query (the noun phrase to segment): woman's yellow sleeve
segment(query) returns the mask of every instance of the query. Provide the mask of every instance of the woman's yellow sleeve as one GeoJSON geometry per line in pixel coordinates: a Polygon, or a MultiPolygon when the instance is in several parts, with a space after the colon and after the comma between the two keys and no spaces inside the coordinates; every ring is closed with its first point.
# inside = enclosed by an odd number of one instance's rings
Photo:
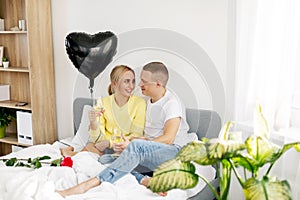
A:
{"type": "Polygon", "coordinates": [[[140,98],[139,97],[139,102],[138,100],[137,104],[133,105],[135,109],[135,115],[133,116],[133,120],[131,128],[131,132],[130,137],[139,137],[143,136],[144,129],[145,125],[146,107],[146,102],[144,99],[140,98]]]}
{"type": "Polygon", "coordinates": [[[105,133],[105,120],[102,114],[97,120],[98,125],[96,130],[91,130],[90,128],[89,133],[91,138],[94,143],[96,143],[105,139],[106,138],[105,133]]]}

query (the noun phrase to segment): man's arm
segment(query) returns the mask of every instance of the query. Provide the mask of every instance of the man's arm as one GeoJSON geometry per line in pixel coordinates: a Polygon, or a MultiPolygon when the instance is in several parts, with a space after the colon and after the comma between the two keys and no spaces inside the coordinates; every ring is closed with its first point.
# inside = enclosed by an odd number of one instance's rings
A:
{"type": "Polygon", "coordinates": [[[181,122],[181,118],[179,117],[175,117],[177,118],[172,118],[166,121],[165,125],[164,126],[164,130],[163,135],[160,136],[153,139],[153,141],[157,142],[161,142],[167,144],[173,144],[174,141],[178,130],[181,122]]]}

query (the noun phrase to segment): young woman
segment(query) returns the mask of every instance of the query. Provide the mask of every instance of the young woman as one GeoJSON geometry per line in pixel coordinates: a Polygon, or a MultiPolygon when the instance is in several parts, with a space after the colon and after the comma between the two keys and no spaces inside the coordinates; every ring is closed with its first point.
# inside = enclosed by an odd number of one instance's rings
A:
{"type": "MultiPolygon", "coordinates": [[[[146,103],[143,98],[132,95],[132,93],[135,87],[135,73],[130,67],[123,65],[115,66],[110,75],[110,79],[111,83],[108,89],[109,96],[106,97],[97,101],[98,106],[89,112],[90,128],[89,132],[90,136],[90,141],[82,151],[88,151],[103,155],[106,149],[112,149],[114,142],[118,142],[116,138],[117,133],[121,139],[121,134],[128,138],[139,137],[143,136],[143,132],[145,124],[145,117],[146,103]]],[[[62,156],[72,156],[76,154],[74,151],[73,147],[62,149],[62,156]]],[[[119,149],[114,149],[117,153],[119,149]]]]}

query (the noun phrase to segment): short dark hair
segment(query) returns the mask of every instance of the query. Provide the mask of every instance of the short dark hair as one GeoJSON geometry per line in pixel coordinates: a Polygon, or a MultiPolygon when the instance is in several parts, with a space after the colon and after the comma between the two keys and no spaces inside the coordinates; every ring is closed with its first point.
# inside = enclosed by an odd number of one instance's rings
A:
{"type": "Polygon", "coordinates": [[[167,83],[169,78],[169,73],[167,67],[161,62],[151,62],[147,64],[143,67],[143,70],[148,71],[152,73],[152,77],[153,81],[157,81],[158,80],[162,82],[163,86],[166,86],[167,83]]]}

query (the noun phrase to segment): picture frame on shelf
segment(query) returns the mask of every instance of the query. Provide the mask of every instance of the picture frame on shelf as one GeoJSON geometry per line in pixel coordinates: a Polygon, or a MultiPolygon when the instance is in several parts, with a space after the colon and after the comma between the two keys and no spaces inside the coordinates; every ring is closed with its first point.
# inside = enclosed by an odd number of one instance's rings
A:
{"type": "Polygon", "coordinates": [[[2,46],[0,46],[0,66],[2,66],[3,55],[4,51],[4,47],[2,46]]]}

